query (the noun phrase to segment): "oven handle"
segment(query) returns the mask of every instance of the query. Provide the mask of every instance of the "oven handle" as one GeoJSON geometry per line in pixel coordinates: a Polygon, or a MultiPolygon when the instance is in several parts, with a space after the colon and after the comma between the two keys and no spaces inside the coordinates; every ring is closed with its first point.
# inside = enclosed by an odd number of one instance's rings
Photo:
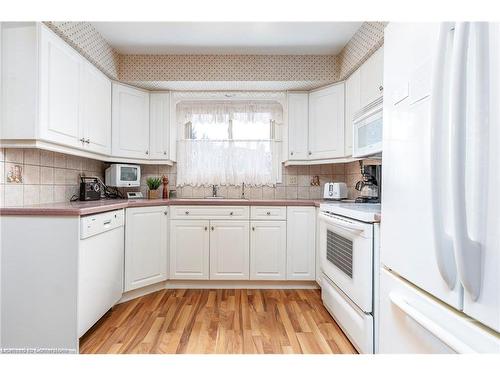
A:
{"type": "Polygon", "coordinates": [[[330,224],[335,225],[348,230],[358,232],[364,232],[366,228],[362,225],[353,223],[330,216],[326,215],[322,213],[319,213],[319,218],[330,224]]]}

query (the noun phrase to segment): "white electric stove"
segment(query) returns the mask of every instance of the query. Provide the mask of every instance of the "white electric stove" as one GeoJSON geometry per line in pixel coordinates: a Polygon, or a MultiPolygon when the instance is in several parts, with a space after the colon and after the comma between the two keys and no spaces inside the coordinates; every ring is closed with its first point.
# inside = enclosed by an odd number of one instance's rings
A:
{"type": "Polygon", "coordinates": [[[318,218],[319,228],[319,248],[320,266],[322,273],[321,285],[323,303],[356,348],[361,353],[375,353],[376,326],[375,319],[377,315],[374,296],[378,294],[378,282],[375,278],[379,254],[378,247],[380,212],[380,204],[362,203],[340,201],[321,203],[318,218]]]}

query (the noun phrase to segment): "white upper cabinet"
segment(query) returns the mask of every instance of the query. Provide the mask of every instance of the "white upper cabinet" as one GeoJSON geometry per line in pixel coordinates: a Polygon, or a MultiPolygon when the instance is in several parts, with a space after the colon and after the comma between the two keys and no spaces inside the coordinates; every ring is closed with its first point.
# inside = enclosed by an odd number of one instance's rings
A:
{"type": "Polygon", "coordinates": [[[359,69],[361,86],[360,97],[360,108],[362,108],[379,98],[383,95],[383,47],[380,47],[359,69]]]}
{"type": "Polygon", "coordinates": [[[111,82],[106,76],[89,63],[82,64],[81,101],[81,121],[83,132],[83,141],[85,149],[94,152],[106,155],[111,154],[111,82]]]}
{"type": "Polygon", "coordinates": [[[114,82],[112,88],[112,156],[149,159],[149,148],[149,92],[114,82]]]}
{"type": "Polygon", "coordinates": [[[286,253],[287,249],[286,236],[286,221],[251,221],[250,244],[250,280],[286,280],[286,253]]]}
{"type": "Polygon", "coordinates": [[[288,160],[306,160],[308,157],[308,133],[309,111],[309,93],[294,93],[292,92],[288,94],[288,160]]]}
{"type": "MultiPolygon", "coordinates": [[[[2,140],[8,140],[11,144],[18,140],[51,143],[50,148],[61,152],[101,158],[111,155],[111,81],[100,71],[52,31],[40,23],[22,22],[22,23],[2,23],[3,42],[2,49],[4,54],[1,75],[3,86],[3,108],[6,109],[1,128],[2,140]]],[[[25,141],[23,147],[39,147],[25,141]]]]}
{"type": "Polygon", "coordinates": [[[168,215],[168,207],[164,206],[158,206],[156,207],[149,207],[127,208],[126,213],[125,240],[125,274],[124,291],[129,291],[134,289],[166,280],[167,276],[167,258],[168,244],[167,240],[168,226],[167,213],[168,215]]]}
{"type": "Polygon", "coordinates": [[[223,221],[210,221],[210,280],[249,280],[249,221],[243,221],[231,220],[223,221]]]}
{"type": "Polygon", "coordinates": [[[315,280],[316,258],[315,250],[316,245],[315,236],[316,211],[314,207],[287,207],[287,280],[315,280]]]}
{"type": "Polygon", "coordinates": [[[360,95],[361,89],[360,72],[358,68],[345,82],[345,145],[344,156],[352,156],[353,140],[353,119],[355,114],[361,107],[361,100],[360,95]]]}
{"type": "Polygon", "coordinates": [[[169,159],[169,141],[170,139],[169,134],[170,128],[169,124],[170,118],[170,93],[150,93],[150,153],[149,155],[151,159],[169,159]]]}
{"type": "Polygon", "coordinates": [[[343,82],[309,93],[309,159],[328,159],[342,157],[344,156],[344,83],[343,82]]]}
{"type": "Polygon", "coordinates": [[[39,134],[42,139],[73,147],[83,147],[82,136],[82,130],[79,123],[80,95],[80,84],[81,56],[57,36],[42,26],[40,36],[40,121],[39,134]]]}

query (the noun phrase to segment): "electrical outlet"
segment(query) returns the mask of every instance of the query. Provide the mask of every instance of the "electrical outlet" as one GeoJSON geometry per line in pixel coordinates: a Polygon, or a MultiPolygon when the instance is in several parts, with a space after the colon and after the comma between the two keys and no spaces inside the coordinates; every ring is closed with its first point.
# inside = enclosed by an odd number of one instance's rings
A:
{"type": "Polygon", "coordinates": [[[292,175],[288,175],[287,178],[287,185],[291,186],[292,185],[297,185],[298,183],[298,181],[297,176],[292,175]]]}

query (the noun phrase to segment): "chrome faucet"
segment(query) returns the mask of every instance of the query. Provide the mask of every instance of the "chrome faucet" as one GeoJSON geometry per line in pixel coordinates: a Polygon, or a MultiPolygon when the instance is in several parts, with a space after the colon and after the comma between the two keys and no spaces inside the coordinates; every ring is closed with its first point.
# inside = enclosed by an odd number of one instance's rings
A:
{"type": "Polygon", "coordinates": [[[241,199],[245,199],[245,184],[243,181],[242,186],[241,199]]]}
{"type": "Polygon", "coordinates": [[[212,185],[212,197],[215,197],[213,198],[217,197],[217,185],[212,185]]]}

